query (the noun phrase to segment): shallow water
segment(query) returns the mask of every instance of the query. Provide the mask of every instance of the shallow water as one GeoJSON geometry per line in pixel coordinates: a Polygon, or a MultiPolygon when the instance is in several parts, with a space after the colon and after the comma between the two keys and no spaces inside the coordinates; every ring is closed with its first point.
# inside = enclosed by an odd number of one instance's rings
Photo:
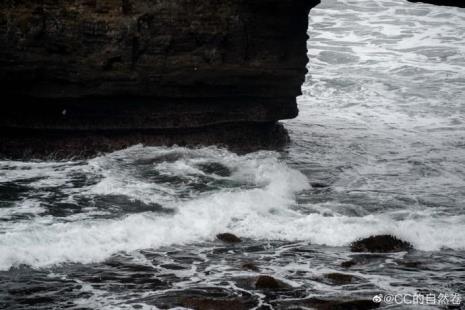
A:
{"type": "Polygon", "coordinates": [[[309,74],[299,101],[301,113],[298,119],[285,122],[293,142],[285,151],[239,155],[214,147],[195,149],[134,146],[128,149],[85,161],[55,162],[26,162],[0,161],[0,308],[22,309],[41,308],[101,309],[166,308],[180,306],[184,296],[240,297],[253,307],[282,309],[308,297],[326,297],[332,299],[370,299],[377,294],[407,294],[424,293],[465,294],[465,57],[465,10],[392,0],[362,1],[326,0],[310,15],[309,74]],[[415,251],[380,255],[357,255],[350,253],[349,244],[360,238],[385,233],[392,234],[413,244],[415,251]],[[255,290],[249,280],[258,274],[269,274],[287,283],[289,287],[278,292],[255,290]],[[228,231],[241,236],[245,241],[232,247],[214,239],[216,234],[228,231]],[[354,275],[352,283],[337,286],[323,276],[331,271],[354,275]],[[339,265],[352,257],[362,263],[348,269],[339,265]],[[259,273],[242,268],[244,262],[255,262],[260,269],[259,273]]]}

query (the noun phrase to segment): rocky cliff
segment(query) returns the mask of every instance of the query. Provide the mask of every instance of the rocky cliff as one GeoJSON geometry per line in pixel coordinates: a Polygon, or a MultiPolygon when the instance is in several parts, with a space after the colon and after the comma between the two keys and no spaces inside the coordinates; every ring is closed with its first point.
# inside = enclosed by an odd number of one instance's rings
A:
{"type": "Polygon", "coordinates": [[[3,101],[0,128],[72,130],[134,130],[139,129],[164,130],[199,128],[224,124],[274,123],[278,120],[292,118],[298,114],[295,97],[299,95],[307,64],[306,45],[309,10],[320,2],[316,0],[5,0],[0,3],[0,82],[3,101]]]}
{"type": "Polygon", "coordinates": [[[458,7],[465,8],[465,1],[463,0],[409,0],[407,1],[413,2],[417,2],[433,4],[437,5],[448,6],[454,6],[458,7]]]}

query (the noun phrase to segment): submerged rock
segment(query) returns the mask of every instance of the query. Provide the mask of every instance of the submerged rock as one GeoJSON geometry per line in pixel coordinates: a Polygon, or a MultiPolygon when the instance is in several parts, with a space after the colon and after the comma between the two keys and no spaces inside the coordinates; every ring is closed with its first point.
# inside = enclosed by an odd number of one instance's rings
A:
{"type": "Polygon", "coordinates": [[[242,269],[249,270],[257,272],[259,272],[259,268],[255,263],[251,262],[246,262],[241,265],[242,269]]]}
{"type": "Polygon", "coordinates": [[[354,259],[342,262],[340,266],[344,268],[350,268],[356,265],[357,265],[357,263],[354,259]]]}
{"type": "Polygon", "coordinates": [[[363,252],[382,253],[386,253],[407,251],[413,248],[411,244],[405,241],[401,240],[394,236],[388,235],[380,235],[376,236],[371,236],[371,237],[356,241],[351,244],[351,252],[363,252]]]}
{"type": "Polygon", "coordinates": [[[243,241],[240,238],[233,234],[229,233],[221,233],[223,234],[219,234],[215,237],[220,240],[227,243],[239,243],[243,241]]]}
{"type": "Polygon", "coordinates": [[[380,254],[358,254],[353,256],[350,260],[345,261],[341,263],[341,267],[346,268],[350,268],[357,265],[379,264],[384,262],[387,258],[386,255],[380,254]]]}
{"type": "Polygon", "coordinates": [[[331,284],[340,285],[349,284],[353,282],[355,278],[354,276],[348,274],[336,273],[329,273],[324,275],[324,278],[328,280],[331,284]]]}
{"type": "Polygon", "coordinates": [[[255,285],[254,285],[256,289],[265,289],[274,290],[287,289],[290,287],[287,284],[270,276],[265,275],[261,275],[255,279],[255,285]]]}
{"type": "Polygon", "coordinates": [[[317,189],[324,189],[330,187],[330,185],[325,183],[319,182],[312,182],[310,183],[312,187],[312,188],[317,189]]]}

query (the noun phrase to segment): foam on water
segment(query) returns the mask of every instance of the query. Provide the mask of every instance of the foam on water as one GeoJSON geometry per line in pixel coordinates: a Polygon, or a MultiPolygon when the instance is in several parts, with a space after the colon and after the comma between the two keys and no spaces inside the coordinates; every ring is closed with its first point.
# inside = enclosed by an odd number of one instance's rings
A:
{"type": "Polygon", "coordinates": [[[310,14],[309,73],[300,99],[300,117],[286,122],[293,143],[284,151],[238,155],[217,147],[197,148],[137,146],[86,161],[52,162],[0,161],[0,306],[27,309],[33,304],[44,308],[69,306],[109,309],[163,309],[176,307],[186,295],[233,299],[239,296],[255,299],[255,304],[277,309],[309,297],[336,299],[370,299],[376,294],[460,293],[465,291],[465,108],[465,10],[410,3],[403,0],[326,0],[310,14]],[[412,243],[417,250],[383,255],[355,254],[347,247],[352,241],[375,234],[391,234],[412,243]],[[243,262],[255,263],[262,274],[268,274],[290,285],[291,291],[267,292],[254,289],[249,283],[258,273],[244,268],[243,262]],[[215,241],[215,234],[231,231],[245,240],[239,245],[230,245],[215,241]],[[352,275],[355,281],[346,285],[331,284],[325,276],[334,272],[352,275]],[[349,261],[358,264],[346,269],[340,264],[349,261]]]}
{"type": "MultiPolygon", "coordinates": [[[[102,178],[97,184],[81,187],[82,195],[121,194],[147,201],[162,201],[165,207],[176,211],[170,215],[148,212],[133,214],[111,219],[77,218],[70,217],[65,221],[53,221],[54,218],[37,216],[11,226],[0,235],[0,269],[5,270],[23,263],[37,268],[68,262],[90,263],[105,260],[115,253],[178,244],[195,243],[214,239],[216,234],[226,231],[230,231],[249,238],[268,240],[307,240],[314,243],[336,246],[347,245],[358,238],[378,233],[390,233],[403,237],[421,250],[437,250],[443,247],[461,249],[465,247],[465,238],[461,232],[465,218],[460,216],[435,219],[431,214],[417,215],[411,214],[405,219],[398,221],[386,214],[351,217],[336,213],[329,216],[325,207],[313,204],[297,206],[295,194],[310,188],[306,177],[279,160],[279,154],[271,152],[260,152],[241,156],[216,148],[190,150],[182,148],[162,148],[137,146],[132,148],[92,160],[84,170],[102,172],[102,178]],[[205,183],[220,179],[238,185],[201,192],[190,191],[189,199],[176,195],[176,188],[185,182],[182,178],[193,180],[204,177],[206,173],[198,169],[199,162],[222,163],[232,172],[227,176],[218,176],[214,171],[205,183]],[[143,173],[150,169],[162,175],[181,177],[179,182],[160,184],[137,180],[141,171],[135,168],[142,162],[143,173]],[[160,161],[156,158],[166,159],[167,154],[175,158],[170,162],[160,161]],[[318,212],[305,215],[312,208],[318,212]]],[[[49,166],[52,179],[58,178],[60,185],[65,177],[56,175],[57,166],[49,166]]],[[[61,172],[66,175],[66,169],[61,172]]]]}
{"type": "Polygon", "coordinates": [[[24,264],[39,267],[65,262],[78,262],[87,263],[100,261],[120,251],[130,251],[167,245],[202,241],[214,238],[215,235],[226,230],[234,231],[241,227],[254,225],[274,212],[285,213],[287,208],[295,202],[294,193],[309,188],[307,180],[302,174],[278,161],[276,153],[262,152],[244,156],[238,156],[223,150],[212,148],[191,151],[179,148],[170,148],[167,152],[177,155],[182,154],[181,158],[168,165],[164,162],[153,164],[156,172],[164,171],[165,174],[191,178],[202,177],[205,173],[195,168],[195,164],[208,158],[227,163],[232,169],[232,174],[227,179],[232,182],[237,182],[241,185],[248,185],[251,189],[235,188],[219,189],[213,192],[191,194],[190,199],[185,200],[172,194],[178,184],[171,184],[172,188],[146,182],[137,182],[135,174],[131,174],[131,167],[123,174],[124,167],[130,166],[134,160],[144,160],[136,154],[162,156],[167,150],[163,148],[146,148],[139,146],[101,158],[89,161],[95,170],[103,169],[104,178],[98,183],[84,188],[84,194],[113,194],[117,193],[149,201],[155,196],[157,202],[160,202],[160,192],[166,193],[170,200],[166,196],[162,201],[165,207],[175,210],[175,214],[163,215],[150,212],[125,216],[121,218],[100,220],[90,219],[69,222],[43,223],[35,218],[23,225],[16,225],[0,236],[0,268],[4,270],[17,265],[24,264]],[[165,169],[157,169],[158,165],[162,165],[165,169]]]}
{"type": "Polygon", "coordinates": [[[100,262],[117,253],[174,245],[201,244],[214,239],[217,233],[229,231],[254,240],[305,241],[316,245],[347,246],[354,240],[374,234],[392,234],[411,242],[418,250],[435,251],[442,249],[465,250],[465,109],[462,98],[465,94],[465,10],[408,3],[402,0],[346,1],[326,0],[311,13],[309,50],[311,75],[304,86],[304,96],[300,98],[301,117],[287,123],[293,142],[286,153],[261,152],[241,156],[215,147],[197,149],[137,146],[87,161],[55,162],[0,162],[0,271],[23,264],[41,267],[71,262],[84,263],[100,262]],[[310,187],[309,180],[327,183],[331,188],[320,192],[310,187]]]}
{"type": "Polygon", "coordinates": [[[316,208],[315,213],[331,215],[330,219],[319,219],[320,215],[310,215],[308,219],[317,232],[326,231],[319,236],[308,236],[313,242],[339,245],[354,237],[374,233],[388,232],[407,239],[422,250],[437,250],[444,246],[462,250],[465,233],[464,209],[465,195],[465,107],[463,100],[465,93],[465,9],[410,3],[400,0],[354,1],[346,0],[326,0],[310,14],[309,75],[303,89],[305,94],[299,99],[301,113],[298,119],[286,122],[295,144],[290,148],[292,161],[310,178],[331,183],[333,191],[322,194],[326,214],[316,208]],[[350,232],[340,238],[332,229],[350,232]],[[355,217],[345,219],[339,215],[352,216],[355,212],[355,217]]]}

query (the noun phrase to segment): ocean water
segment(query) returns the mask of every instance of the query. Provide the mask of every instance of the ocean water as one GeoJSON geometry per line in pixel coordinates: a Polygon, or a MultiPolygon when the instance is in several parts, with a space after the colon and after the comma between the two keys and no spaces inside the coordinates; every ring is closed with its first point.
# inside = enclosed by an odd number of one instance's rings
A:
{"type": "MultiPolygon", "coordinates": [[[[309,297],[336,299],[369,299],[378,294],[465,294],[465,9],[408,3],[402,0],[325,0],[310,13],[309,72],[299,101],[300,117],[284,122],[293,142],[283,151],[263,151],[241,155],[219,148],[146,147],[141,145],[88,160],[64,161],[0,161],[0,309],[164,309],[182,306],[182,299],[188,296],[244,299],[255,309],[286,309],[309,297]],[[415,250],[393,254],[371,255],[350,253],[350,242],[376,234],[391,234],[411,243],[415,250]],[[287,284],[287,289],[278,292],[257,290],[249,282],[259,274],[271,275],[287,284]],[[239,245],[226,245],[214,237],[222,232],[232,232],[244,239],[239,245]],[[324,275],[335,272],[353,275],[353,282],[344,284],[331,283],[324,275]],[[362,262],[350,268],[341,267],[341,263],[351,259],[362,262]],[[242,265],[248,262],[256,263],[260,271],[245,270],[242,265]]],[[[382,305],[384,309],[407,309],[405,305],[382,305]]],[[[430,309],[444,309],[431,304],[430,309]]]]}

